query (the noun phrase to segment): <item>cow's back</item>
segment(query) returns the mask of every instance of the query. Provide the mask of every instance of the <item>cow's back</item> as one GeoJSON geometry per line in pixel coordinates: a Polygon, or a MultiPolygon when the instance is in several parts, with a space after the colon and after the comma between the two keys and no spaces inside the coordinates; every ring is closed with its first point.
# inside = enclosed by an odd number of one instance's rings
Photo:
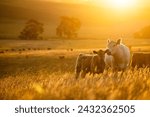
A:
{"type": "Polygon", "coordinates": [[[91,60],[93,55],[89,54],[80,53],[77,59],[76,64],[76,70],[78,68],[87,72],[90,70],[91,60]]]}
{"type": "Polygon", "coordinates": [[[139,68],[144,66],[148,66],[149,68],[150,64],[150,53],[134,53],[132,57],[132,61],[131,66],[133,67],[137,66],[139,68]]]}

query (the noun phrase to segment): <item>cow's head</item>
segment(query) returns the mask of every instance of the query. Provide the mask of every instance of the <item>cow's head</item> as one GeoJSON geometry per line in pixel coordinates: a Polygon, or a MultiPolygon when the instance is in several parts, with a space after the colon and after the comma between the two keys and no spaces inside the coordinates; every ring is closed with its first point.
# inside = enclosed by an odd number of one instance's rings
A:
{"type": "Polygon", "coordinates": [[[121,39],[118,39],[117,42],[108,40],[107,45],[108,50],[109,50],[107,54],[110,55],[111,55],[112,51],[119,45],[121,44],[121,39]]]}
{"type": "Polygon", "coordinates": [[[106,53],[110,53],[108,48],[107,50],[103,50],[93,51],[93,53],[98,55],[102,58],[104,58],[105,54],[106,53]]]}

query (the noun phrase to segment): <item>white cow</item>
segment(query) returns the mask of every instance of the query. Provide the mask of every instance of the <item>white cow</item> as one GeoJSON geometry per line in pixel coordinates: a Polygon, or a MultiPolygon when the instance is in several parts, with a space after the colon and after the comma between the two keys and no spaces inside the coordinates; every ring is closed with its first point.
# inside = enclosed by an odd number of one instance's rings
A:
{"type": "Polygon", "coordinates": [[[116,41],[118,42],[108,40],[107,48],[109,49],[108,55],[105,55],[105,63],[106,65],[110,65],[113,69],[114,70],[119,70],[117,71],[123,70],[123,71],[129,66],[130,60],[130,51],[128,47],[121,43],[121,39],[120,39],[118,40],[116,41]]]}

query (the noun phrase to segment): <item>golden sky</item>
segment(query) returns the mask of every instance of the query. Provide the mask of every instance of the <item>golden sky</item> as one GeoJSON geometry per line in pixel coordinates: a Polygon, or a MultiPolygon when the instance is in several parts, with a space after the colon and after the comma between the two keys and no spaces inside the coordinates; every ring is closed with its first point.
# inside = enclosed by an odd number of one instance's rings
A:
{"type": "MultiPolygon", "coordinates": [[[[96,15],[98,16],[94,18],[98,20],[100,20],[97,18],[100,13],[99,11],[100,10],[103,15],[104,18],[105,16],[105,19],[109,19],[109,21],[113,21],[113,20],[117,22],[123,21],[126,22],[131,22],[131,20],[132,18],[132,21],[141,20],[144,22],[146,22],[143,20],[149,20],[150,18],[150,0],[45,0],[48,1],[59,2],[66,3],[64,2],[73,3],[86,4],[99,6],[100,9],[96,10],[99,14],[96,15]]],[[[94,12],[94,7],[88,12],[94,12]]]]}
{"type": "MultiPolygon", "coordinates": [[[[38,1],[37,3],[35,2],[32,3],[33,0],[26,0],[23,3],[22,0],[0,0],[0,2],[5,1],[18,1],[14,3],[16,4],[11,4],[10,6],[12,5],[22,7],[27,9],[28,10],[32,9],[31,14],[33,13],[34,15],[34,11],[38,11],[36,13],[40,14],[34,16],[37,18],[38,17],[42,22],[42,20],[47,21],[51,21],[53,25],[56,23],[60,16],[68,16],[75,17],[80,19],[82,23],[82,28],[88,30],[89,28],[90,32],[86,31],[85,32],[91,33],[91,29],[93,29],[93,33],[97,31],[94,31],[97,29],[100,32],[112,33],[116,32],[120,34],[120,32],[125,33],[123,32],[127,32],[131,33],[139,30],[144,27],[148,25],[150,25],[149,20],[150,22],[150,0],[35,0],[33,1],[38,1]],[[79,5],[75,5],[75,4],[71,5],[65,4],[51,4],[51,2],[47,3],[48,2],[38,2],[40,1],[49,1],[65,3],[79,3],[79,5]],[[94,29],[91,27],[96,27],[96,29],[94,29]],[[81,5],[83,4],[88,4],[86,5],[81,5]]],[[[16,16],[15,12],[13,15],[9,13],[8,14],[8,18],[17,17],[21,14],[19,12],[16,16]]],[[[29,14],[25,14],[27,18],[32,16],[28,13],[29,14]]],[[[9,4],[12,2],[8,2],[9,4]]]]}
{"type": "MultiPolygon", "coordinates": [[[[44,0],[47,1],[60,2],[67,2],[78,3],[82,3],[86,2],[87,4],[87,2],[94,3],[100,3],[106,1],[115,2],[116,0],[44,0]]],[[[130,2],[134,1],[139,2],[137,3],[144,4],[142,3],[146,4],[150,3],[150,0],[117,0],[119,1],[132,1],[130,2]]]]}
{"type": "Polygon", "coordinates": [[[75,3],[84,4],[95,5],[105,9],[109,11],[109,10],[117,13],[120,12],[120,13],[124,12],[129,13],[133,11],[139,11],[140,8],[140,10],[143,9],[149,9],[150,11],[150,0],[45,0],[48,1],[58,2],[67,3],[75,3]]]}

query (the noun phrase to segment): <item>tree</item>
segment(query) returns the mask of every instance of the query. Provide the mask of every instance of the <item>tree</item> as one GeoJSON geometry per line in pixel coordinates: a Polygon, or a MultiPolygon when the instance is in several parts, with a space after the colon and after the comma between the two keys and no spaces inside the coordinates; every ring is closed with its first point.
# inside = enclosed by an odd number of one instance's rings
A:
{"type": "Polygon", "coordinates": [[[135,32],[134,35],[135,38],[150,38],[150,26],[146,26],[148,27],[145,27],[138,32],[135,32]]]}
{"type": "Polygon", "coordinates": [[[30,20],[26,22],[26,26],[24,28],[20,33],[19,38],[22,39],[28,39],[26,40],[33,39],[39,39],[43,38],[40,36],[44,31],[43,24],[33,19],[30,20]]]}
{"type": "Polygon", "coordinates": [[[68,38],[77,37],[77,33],[79,30],[81,26],[81,23],[79,19],[71,17],[63,16],[62,15],[60,23],[56,29],[56,35],[60,37],[65,37],[66,36],[68,38]]]}

